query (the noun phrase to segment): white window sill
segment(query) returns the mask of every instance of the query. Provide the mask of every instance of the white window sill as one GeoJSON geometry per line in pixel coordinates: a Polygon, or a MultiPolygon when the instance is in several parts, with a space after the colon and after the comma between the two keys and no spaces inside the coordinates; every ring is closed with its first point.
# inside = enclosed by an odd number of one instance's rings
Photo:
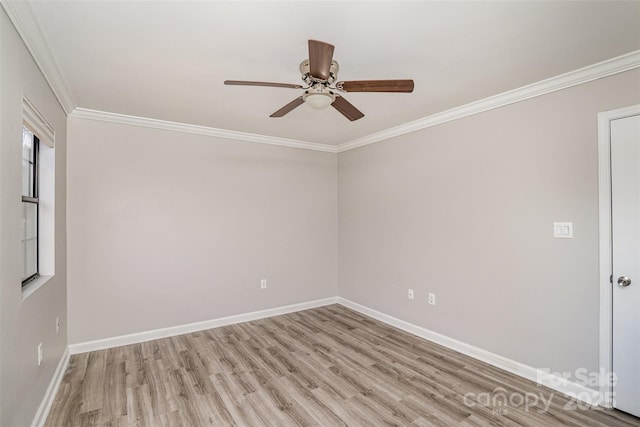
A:
{"type": "Polygon", "coordinates": [[[34,280],[29,283],[22,288],[22,301],[24,301],[38,289],[41,287],[52,278],[55,276],[51,275],[49,276],[41,276],[34,280]]]}

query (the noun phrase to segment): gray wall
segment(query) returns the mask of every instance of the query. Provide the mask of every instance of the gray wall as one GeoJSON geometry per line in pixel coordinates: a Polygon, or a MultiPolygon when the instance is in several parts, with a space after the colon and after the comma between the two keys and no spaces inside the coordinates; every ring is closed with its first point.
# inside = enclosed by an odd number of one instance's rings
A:
{"type": "Polygon", "coordinates": [[[0,188],[0,426],[30,426],[67,344],[66,319],[67,315],[66,272],[66,153],[66,116],[2,8],[0,10],[0,188]],[[21,177],[22,100],[24,94],[55,129],[55,276],[22,302],[21,286],[20,224],[21,218],[21,177]],[[43,342],[45,360],[41,366],[37,366],[37,344],[43,342]],[[60,333],[55,333],[55,317],[60,316],[62,323],[60,333]]]}
{"type": "Polygon", "coordinates": [[[69,342],[75,343],[178,325],[336,295],[531,366],[571,372],[580,367],[598,370],[598,263],[597,112],[640,103],[640,71],[631,71],[339,154],[336,170],[336,155],[69,118],[69,342]],[[574,221],[574,240],[552,239],[553,221],[574,221]],[[437,306],[427,305],[427,292],[436,292],[437,306]],[[407,300],[407,287],[416,290],[416,301],[407,300]],[[259,279],[268,278],[269,289],[259,290],[259,279]],[[339,244],[339,269],[335,251],[339,244]]]}
{"type": "Polygon", "coordinates": [[[640,103],[640,71],[631,71],[339,154],[339,288],[340,296],[461,341],[535,367],[572,372],[581,367],[597,371],[599,330],[597,112],[640,103]],[[574,221],[574,240],[553,239],[553,221],[574,221]],[[427,292],[436,292],[437,306],[427,304],[427,292]],[[415,301],[407,299],[407,288],[415,289],[415,301]]]}
{"type": "Polygon", "coordinates": [[[337,158],[336,154],[281,147],[74,118],[69,118],[68,218],[69,224],[69,342],[75,343],[168,327],[318,299],[337,295],[337,158]],[[268,279],[268,289],[260,290],[261,278],[268,279]]]}

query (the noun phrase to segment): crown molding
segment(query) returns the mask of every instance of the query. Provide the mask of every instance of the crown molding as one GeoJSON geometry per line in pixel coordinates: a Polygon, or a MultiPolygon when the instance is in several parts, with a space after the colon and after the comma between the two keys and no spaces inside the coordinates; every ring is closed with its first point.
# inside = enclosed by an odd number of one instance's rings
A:
{"type": "Polygon", "coordinates": [[[395,127],[363,137],[355,139],[337,146],[338,153],[353,149],[451,121],[553,92],[633,69],[640,68],[640,49],[608,60],[531,84],[493,96],[438,113],[395,127]]]}
{"type": "Polygon", "coordinates": [[[336,146],[325,144],[301,141],[256,134],[228,130],[209,127],[162,120],[113,113],[81,108],[77,108],[68,116],[78,118],[150,128],[208,136],[252,142],[273,145],[333,153],[337,153],[336,146]]]}
{"type": "Polygon", "coordinates": [[[282,146],[334,153],[339,153],[483,112],[553,92],[640,67],[640,50],[635,51],[573,71],[441,112],[410,122],[336,145],[309,142],[207,127],[80,108],[76,108],[76,104],[71,91],[53,54],[28,0],[0,0],[2,6],[24,42],[65,112],[69,116],[160,129],[282,146]]]}
{"type": "Polygon", "coordinates": [[[214,128],[118,114],[79,108],[75,109],[69,116],[103,121],[161,129],[261,143],[333,153],[339,153],[431,127],[490,110],[550,93],[630,70],[640,68],[640,49],[623,55],[509,91],[457,107],[391,128],[337,145],[322,144],[214,128]]]}
{"type": "Polygon", "coordinates": [[[21,0],[1,0],[0,2],[4,9],[43,75],[57,99],[67,115],[73,111],[76,106],[72,93],[61,71],[61,68],[55,58],[43,32],[40,24],[32,9],[29,1],[21,0]]]}

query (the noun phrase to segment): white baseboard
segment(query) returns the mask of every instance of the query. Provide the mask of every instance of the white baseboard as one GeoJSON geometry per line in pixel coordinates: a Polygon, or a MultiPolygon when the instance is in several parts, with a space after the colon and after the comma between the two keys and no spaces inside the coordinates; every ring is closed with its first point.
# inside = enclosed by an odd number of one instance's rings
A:
{"type": "Polygon", "coordinates": [[[51,381],[47,389],[44,397],[37,411],[31,426],[34,427],[40,427],[44,425],[54,400],[69,363],[70,357],[69,349],[66,348],[58,364],[51,381]]]}
{"type": "MultiPolygon", "coordinates": [[[[596,406],[602,402],[600,392],[558,376],[454,339],[372,309],[341,297],[331,297],[323,299],[204,321],[149,331],[74,344],[70,345],[66,356],[65,369],[68,362],[69,355],[138,343],[239,323],[271,317],[337,303],[392,326],[479,360],[506,371],[550,388],[582,402],[596,406]]],[[[58,370],[52,384],[56,382],[55,391],[65,370],[63,369],[57,381],[58,370]]],[[[45,419],[51,402],[47,404],[43,401],[45,419]]]]}
{"type": "Polygon", "coordinates": [[[560,392],[570,397],[585,403],[596,406],[600,404],[601,400],[600,392],[558,376],[553,375],[546,371],[535,368],[499,355],[462,342],[413,324],[393,317],[338,296],[337,303],[392,326],[433,342],[486,363],[560,392]]]}
{"type": "Polygon", "coordinates": [[[261,319],[333,304],[338,302],[338,297],[331,297],[312,301],[284,306],[236,315],[165,328],[85,342],[69,345],[69,351],[71,355],[149,341],[223,326],[261,319]]]}

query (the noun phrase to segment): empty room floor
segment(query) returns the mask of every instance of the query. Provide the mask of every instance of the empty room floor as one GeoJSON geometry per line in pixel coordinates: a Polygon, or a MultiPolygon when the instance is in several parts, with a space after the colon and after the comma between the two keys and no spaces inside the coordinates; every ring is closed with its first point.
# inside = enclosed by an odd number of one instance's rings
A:
{"type": "Polygon", "coordinates": [[[142,343],[81,354],[72,356],[45,426],[78,426],[82,425],[135,426],[369,426],[397,425],[436,426],[546,426],[563,425],[586,426],[640,426],[640,420],[618,411],[588,408],[557,392],[372,319],[340,305],[332,305],[319,308],[142,343]]]}

